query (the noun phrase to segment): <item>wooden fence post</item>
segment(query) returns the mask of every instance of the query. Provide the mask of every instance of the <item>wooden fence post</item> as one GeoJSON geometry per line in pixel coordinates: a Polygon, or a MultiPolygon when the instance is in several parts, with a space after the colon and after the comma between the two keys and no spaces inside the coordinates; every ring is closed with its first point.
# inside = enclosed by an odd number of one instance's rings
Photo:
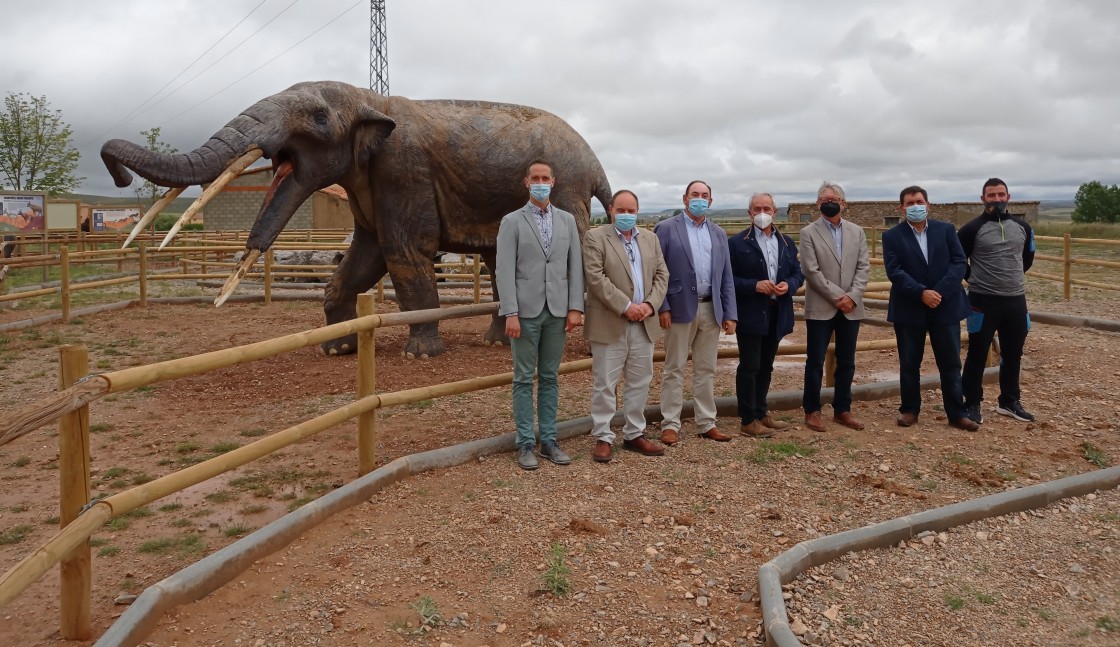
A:
{"type": "Polygon", "coordinates": [[[138,242],[139,254],[139,303],[140,307],[147,307],[147,246],[145,241],[138,242]]]}
{"type": "Polygon", "coordinates": [[[481,302],[481,262],[479,254],[473,254],[473,303],[478,304],[481,302]]]}
{"type": "Polygon", "coordinates": [[[384,303],[384,285],[385,277],[383,277],[377,282],[376,289],[377,287],[376,300],[377,303],[384,303]]]}
{"type": "MultiPolygon", "coordinates": [[[[357,395],[359,399],[376,393],[375,334],[375,329],[358,332],[358,374],[357,395]]],[[[358,415],[358,471],[360,477],[375,469],[376,457],[376,425],[375,410],[358,415]]],[[[357,317],[364,317],[375,314],[374,295],[364,293],[357,296],[357,317]]]]}
{"type": "Polygon", "coordinates": [[[69,322],[70,316],[70,278],[69,253],[68,246],[64,245],[60,247],[60,298],[63,322],[69,322]]]}
{"type": "MultiPolygon", "coordinates": [[[[83,508],[90,500],[90,459],[88,405],[59,418],[60,527],[65,527],[79,516],[83,508]]],[[[91,554],[88,540],[60,559],[60,634],[64,640],[88,640],[91,635],[91,554]]],[[[66,390],[88,374],[88,352],[84,346],[68,345],[60,347],[60,387],[66,390]]]]}
{"type": "Polygon", "coordinates": [[[264,305],[271,305],[272,295],[273,251],[269,249],[263,252],[265,256],[264,261],[264,305]]]}
{"type": "Polygon", "coordinates": [[[1071,298],[1072,249],[1071,244],[1071,236],[1069,232],[1065,232],[1063,242],[1063,287],[1064,299],[1068,302],[1071,298]]]}

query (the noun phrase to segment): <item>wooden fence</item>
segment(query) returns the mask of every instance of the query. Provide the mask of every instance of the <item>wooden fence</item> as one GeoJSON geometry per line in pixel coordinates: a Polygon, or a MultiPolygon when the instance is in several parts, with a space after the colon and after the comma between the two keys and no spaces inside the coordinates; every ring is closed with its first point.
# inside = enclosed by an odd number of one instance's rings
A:
{"type": "MultiPolygon", "coordinates": [[[[61,564],[60,631],[64,639],[89,639],[90,633],[91,563],[89,541],[91,535],[109,520],[237,468],[352,419],[358,418],[358,476],[373,471],[376,459],[376,410],[512,384],[510,372],[387,393],[376,392],[375,332],[378,328],[493,315],[499,304],[489,303],[382,315],[374,314],[375,296],[367,293],[359,296],[357,319],[251,344],[153,364],[87,376],[87,350],[69,345],[60,348],[60,391],[30,405],[0,415],[0,447],[48,423],[59,423],[60,532],[0,576],[0,608],[16,598],[55,564],[61,564]],[[358,370],[355,401],[221,455],[106,498],[90,501],[89,406],[101,397],[260,360],[354,333],[358,334],[358,370]]],[[[895,348],[893,340],[859,341],[858,352],[895,348]]],[[[562,363],[560,374],[591,370],[591,359],[562,363]]],[[[788,345],[778,351],[784,355],[805,353],[805,345],[788,345]]],[[[720,358],[738,357],[737,349],[720,349],[720,358]]],[[[654,361],[663,361],[663,352],[657,352],[654,361]]]]}

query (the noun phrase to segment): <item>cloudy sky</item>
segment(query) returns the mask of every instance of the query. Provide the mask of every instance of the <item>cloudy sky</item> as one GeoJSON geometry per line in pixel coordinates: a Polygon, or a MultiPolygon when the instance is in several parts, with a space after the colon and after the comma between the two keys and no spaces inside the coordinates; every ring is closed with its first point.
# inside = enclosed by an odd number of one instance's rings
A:
{"type": "MultiPolygon", "coordinates": [[[[850,199],[890,199],[912,182],[927,187],[933,201],[977,200],[983,180],[994,175],[1007,180],[1016,199],[1069,199],[1084,180],[1120,181],[1120,3],[1101,0],[1020,1],[978,0],[824,2],[811,0],[757,1],[570,0],[566,2],[387,0],[390,91],[411,98],[481,99],[534,105],[562,116],[582,133],[602,161],[614,188],[635,188],[646,208],[678,205],[685,182],[702,177],[713,185],[716,207],[743,207],[752,191],[772,191],[780,204],[813,195],[822,178],[842,182],[850,199]]],[[[121,196],[100,161],[98,147],[110,137],[141,141],[140,130],[160,125],[165,140],[182,150],[194,148],[250,104],[302,80],[337,80],[369,86],[369,4],[367,0],[42,0],[6,4],[3,16],[9,38],[0,72],[0,90],[45,95],[74,128],[85,192],[121,196]]]]}

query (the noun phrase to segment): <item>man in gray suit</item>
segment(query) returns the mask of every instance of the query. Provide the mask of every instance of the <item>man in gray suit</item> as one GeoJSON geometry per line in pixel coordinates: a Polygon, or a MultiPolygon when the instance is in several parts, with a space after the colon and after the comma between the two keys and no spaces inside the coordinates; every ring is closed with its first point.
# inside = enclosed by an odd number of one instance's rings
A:
{"type": "Polygon", "coordinates": [[[503,217],[497,238],[496,283],[500,299],[499,314],[505,317],[506,333],[510,338],[513,365],[512,406],[519,452],[518,463],[525,470],[536,470],[533,394],[534,373],[538,376],[537,417],[542,457],[558,465],[568,465],[571,459],[559,446],[556,439],[556,423],[558,403],[558,372],[567,333],[582,324],[584,284],[579,234],[574,216],[550,204],[549,196],[555,183],[552,166],[543,160],[536,160],[529,164],[525,180],[531,198],[524,207],[503,217]]]}
{"type": "Polygon", "coordinates": [[[687,185],[683,198],[684,212],[660,223],[655,228],[669,272],[669,280],[666,298],[659,311],[659,325],[666,330],[664,372],[661,390],[662,442],[670,446],[679,441],[680,417],[683,404],[684,369],[690,350],[692,354],[693,372],[694,419],[698,435],[724,443],[732,438],[717,427],[714,384],[720,329],[730,335],[735,333],[737,311],[726,232],[704,216],[713,200],[708,184],[698,180],[687,185]]]}
{"type": "Polygon", "coordinates": [[[868,247],[864,231],[860,226],[842,219],[841,214],[846,205],[844,192],[840,185],[826,181],[819,187],[817,204],[822,216],[800,231],[800,259],[806,287],[804,308],[807,334],[807,356],[804,374],[803,404],[806,426],[813,431],[824,432],[828,430],[822,419],[820,396],[825,356],[831,335],[835,334],[835,385],[833,401],[834,422],[856,430],[865,426],[851,415],[851,387],[855,369],[855,349],[861,320],[864,316],[863,298],[868,282],[870,265],[868,247]]]}

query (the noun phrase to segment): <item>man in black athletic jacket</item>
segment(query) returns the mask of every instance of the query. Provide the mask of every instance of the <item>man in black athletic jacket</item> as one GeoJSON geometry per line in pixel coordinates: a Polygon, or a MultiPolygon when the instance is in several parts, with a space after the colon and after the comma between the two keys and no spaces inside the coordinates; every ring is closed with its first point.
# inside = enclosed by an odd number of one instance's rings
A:
{"type": "Polygon", "coordinates": [[[1000,391],[996,412],[1028,423],[1035,418],[1022,407],[1019,379],[1022,354],[1030,324],[1025,295],[1025,273],[1032,265],[1035,253],[1034,234],[1026,221],[1006,212],[1010,196],[1006,183],[997,177],[985,181],[981,198],[986,208],[982,214],[959,229],[958,235],[970,266],[966,275],[971,312],[968,318],[969,343],[962,374],[963,392],[967,417],[979,424],[983,421],[980,405],[983,398],[982,378],[988,352],[997,331],[1000,339],[1000,391]]]}

